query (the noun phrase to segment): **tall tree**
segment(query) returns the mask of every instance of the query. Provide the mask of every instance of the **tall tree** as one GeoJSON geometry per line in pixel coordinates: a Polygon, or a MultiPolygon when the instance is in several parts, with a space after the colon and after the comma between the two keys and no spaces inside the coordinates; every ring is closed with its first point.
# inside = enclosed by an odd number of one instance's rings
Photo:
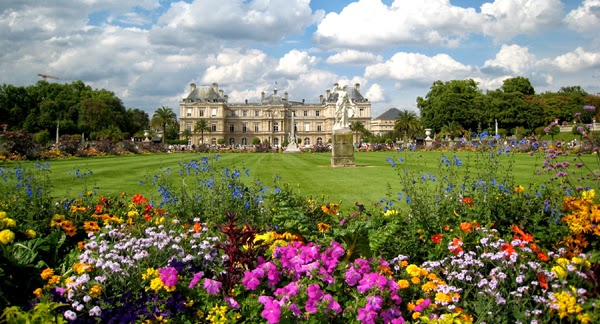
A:
{"type": "Polygon", "coordinates": [[[416,113],[417,112],[407,110],[401,111],[395,121],[394,129],[403,139],[406,142],[411,138],[422,128],[421,123],[416,113]]]}
{"type": "Polygon", "coordinates": [[[518,92],[524,95],[534,95],[535,91],[528,78],[523,77],[519,76],[520,77],[509,78],[504,80],[501,89],[507,93],[518,92]]]}
{"type": "Polygon", "coordinates": [[[194,132],[200,132],[201,134],[201,143],[204,144],[204,132],[206,131],[210,132],[211,130],[211,128],[206,119],[201,119],[197,121],[194,127],[194,132]]]}
{"type": "Polygon", "coordinates": [[[167,128],[169,125],[177,123],[177,117],[175,113],[171,107],[162,106],[156,110],[152,118],[151,122],[152,126],[160,128],[163,132],[162,141],[164,145],[167,134],[167,128]]]}

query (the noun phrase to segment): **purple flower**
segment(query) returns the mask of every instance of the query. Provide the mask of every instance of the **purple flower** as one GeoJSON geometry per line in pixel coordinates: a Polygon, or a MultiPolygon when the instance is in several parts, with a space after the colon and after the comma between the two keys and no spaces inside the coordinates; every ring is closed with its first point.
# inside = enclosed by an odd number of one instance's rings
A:
{"type": "Polygon", "coordinates": [[[366,308],[361,308],[358,310],[358,314],[357,319],[363,324],[374,324],[377,317],[378,316],[376,312],[372,310],[369,306],[364,307],[366,308]]]}
{"type": "Polygon", "coordinates": [[[64,317],[68,320],[73,321],[77,318],[77,314],[74,312],[70,310],[68,310],[63,313],[64,317]]]}
{"type": "Polygon", "coordinates": [[[224,300],[229,303],[230,307],[237,310],[240,309],[240,305],[239,304],[234,298],[230,297],[226,297],[224,300]]]}
{"type": "Polygon", "coordinates": [[[219,293],[220,288],[222,285],[222,283],[221,282],[206,278],[204,282],[204,287],[209,295],[214,295],[218,293],[219,293]]]}
{"type": "Polygon", "coordinates": [[[323,292],[318,284],[312,284],[307,288],[307,292],[309,299],[311,299],[320,300],[324,293],[323,292]]]}
{"type": "MultiPolygon", "coordinates": [[[[261,313],[262,317],[266,319],[267,320],[269,324],[279,323],[280,319],[281,312],[280,305],[277,301],[271,298],[270,300],[268,299],[263,299],[264,303],[264,309],[261,313]]],[[[262,296],[260,297],[264,297],[266,296],[262,296]]],[[[260,302],[260,298],[259,296],[259,300],[260,302]]]]}
{"type": "Polygon", "coordinates": [[[428,307],[431,303],[430,299],[428,298],[424,300],[416,306],[415,305],[414,312],[421,312],[428,307]]]}
{"type": "Polygon", "coordinates": [[[581,112],[578,112],[574,114],[574,117],[578,117],[581,116],[581,112]]]}
{"type": "Polygon", "coordinates": [[[339,314],[342,310],[340,304],[334,299],[332,295],[328,294],[327,293],[324,297],[323,295],[323,301],[327,303],[327,308],[339,314]]]}
{"type": "Polygon", "coordinates": [[[545,127],[544,130],[545,133],[550,133],[550,127],[545,127]]]}
{"type": "Polygon", "coordinates": [[[359,285],[357,287],[357,291],[361,292],[359,293],[364,293],[370,289],[375,286],[377,280],[379,275],[376,273],[371,273],[363,276],[363,278],[359,281],[359,285]]]}
{"type": "Polygon", "coordinates": [[[288,308],[292,313],[295,316],[299,318],[300,318],[301,314],[301,312],[299,308],[296,304],[292,303],[293,304],[290,304],[288,308]]]}
{"type": "Polygon", "coordinates": [[[585,110],[592,111],[596,109],[596,107],[594,106],[587,105],[582,108],[585,110]]]}
{"type": "Polygon", "coordinates": [[[361,274],[357,272],[357,270],[355,268],[351,266],[346,272],[345,275],[345,282],[350,286],[355,286],[361,278],[361,274]]]}
{"type": "Polygon", "coordinates": [[[203,277],[204,273],[200,271],[195,274],[194,275],[188,287],[188,288],[192,289],[199,281],[202,277],[203,277]]]}
{"type": "Polygon", "coordinates": [[[164,268],[158,269],[160,276],[161,281],[167,286],[174,286],[177,284],[178,280],[178,270],[173,267],[166,267],[168,268],[164,268]]]}
{"type": "Polygon", "coordinates": [[[258,268],[256,270],[255,268],[252,272],[246,271],[244,274],[244,278],[242,279],[242,283],[246,288],[248,290],[255,290],[260,284],[260,279],[264,276],[264,272],[262,269],[258,268]]]}
{"type": "Polygon", "coordinates": [[[366,297],[367,303],[367,305],[371,307],[371,309],[375,310],[376,311],[381,309],[382,307],[383,299],[382,297],[377,295],[372,295],[374,296],[368,296],[366,297]]]}

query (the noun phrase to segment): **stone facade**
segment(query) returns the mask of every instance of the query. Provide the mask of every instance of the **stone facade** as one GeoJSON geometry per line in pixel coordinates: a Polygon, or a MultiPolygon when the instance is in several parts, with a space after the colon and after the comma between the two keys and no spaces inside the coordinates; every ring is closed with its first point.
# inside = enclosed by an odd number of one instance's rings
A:
{"type": "Polygon", "coordinates": [[[395,124],[396,120],[401,111],[396,108],[390,108],[383,113],[373,119],[371,123],[371,131],[373,135],[380,136],[394,131],[395,124]]]}
{"type": "MultiPolygon", "coordinates": [[[[180,102],[180,110],[179,119],[181,132],[188,128],[193,133],[189,144],[202,144],[217,145],[222,138],[226,146],[251,146],[254,138],[258,138],[263,143],[267,142],[276,147],[281,147],[287,140],[291,131],[292,113],[294,114],[295,132],[296,138],[301,140],[300,147],[310,147],[316,145],[326,145],[332,141],[332,129],[335,122],[335,104],[338,98],[328,90],[318,97],[318,101],[313,103],[306,103],[304,99],[300,101],[289,101],[287,91],[282,96],[276,89],[268,96],[263,92],[259,101],[255,102],[232,103],[228,102],[228,96],[214,83],[210,86],[204,86],[198,87],[192,82],[189,95],[180,102]],[[210,131],[194,132],[196,123],[201,119],[205,119],[210,131]]],[[[350,121],[361,121],[368,131],[371,126],[371,103],[360,94],[360,84],[348,87],[349,96],[357,106],[355,115],[350,121]]]]}

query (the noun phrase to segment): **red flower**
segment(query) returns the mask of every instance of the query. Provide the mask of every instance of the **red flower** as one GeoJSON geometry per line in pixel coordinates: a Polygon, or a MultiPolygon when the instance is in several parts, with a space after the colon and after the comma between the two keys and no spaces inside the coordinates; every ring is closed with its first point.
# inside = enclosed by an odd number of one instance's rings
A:
{"type": "Polygon", "coordinates": [[[433,242],[437,244],[441,242],[442,238],[442,234],[434,234],[431,238],[433,242]]]}
{"type": "Polygon", "coordinates": [[[474,204],[474,200],[470,197],[464,197],[463,199],[462,197],[461,203],[466,206],[472,207],[474,204]]]}
{"type": "Polygon", "coordinates": [[[134,203],[139,205],[147,201],[147,200],[143,195],[139,194],[135,194],[132,199],[134,203]]]}
{"type": "Polygon", "coordinates": [[[538,279],[538,281],[540,285],[540,287],[544,288],[546,291],[549,288],[546,276],[542,273],[537,273],[536,275],[538,279]]]}
{"type": "Polygon", "coordinates": [[[97,214],[101,214],[103,209],[103,206],[101,205],[97,205],[95,208],[95,213],[97,214]]]}
{"type": "Polygon", "coordinates": [[[501,250],[507,252],[507,259],[512,253],[516,252],[516,251],[513,246],[509,243],[503,245],[501,250]]]}
{"type": "Polygon", "coordinates": [[[454,238],[450,248],[449,247],[450,252],[455,253],[453,254],[458,255],[462,252],[463,252],[462,243],[462,239],[458,238],[454,238]]]}

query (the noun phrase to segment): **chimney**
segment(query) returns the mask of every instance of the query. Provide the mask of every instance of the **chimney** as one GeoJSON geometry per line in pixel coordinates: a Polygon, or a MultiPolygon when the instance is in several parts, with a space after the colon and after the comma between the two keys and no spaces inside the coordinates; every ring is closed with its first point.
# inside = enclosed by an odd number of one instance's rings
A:
{"type": "Polygon", "coordinates": [[[287,90],[284,94],[284,99],[287,100],[288,100],[288,94],[287,90]]]}
{"type": "Polygon", "coordinates": [[[218,94],[219,93],[218,88],[218,84],[216,83],[212,83],[212,87],[214,91],[214,92],[218,94]]]}
{"type": "Polygon", "coordinates": [[[264,101],[265,99],[265,93],[263,90],[261,93],[261,101],[264,101]]]}
{"type": "Polygon", "coordinates": [[[325,100],[329,100],[330,94],[330,90],[328,89],[327,88],[326,93],[325,100]]]}
{"type": "Polygon", "coordinates": [[[245,99],[245,103],[247,106],[248,102],[248,99],[245,99]]]}
{"type": "Polygon", "coordinates": [[[305,99],[303,97],[302,101],[303,105],[305,103],[305,99]]]}
{"type": "Polygon", "coordinates": [[[190,91],[190,93],[194,91],[196,88],[196,84],[194,83],[190,83],[189,87],[190,91]]]}
{"type": "Polygon", "coordinates": [[[224,96],[223,97],[224,91],[223,90],[219,90],[218,94],[219,92],[219,97],[223,98],[224,96]]]}
{"type": "Polygon", "coordinates": [[[323,95],[319,95],[319,99],[320,99],[319,103],[322,103],[323,101],[323,95]]]}
{"type": "Polygon", "coordinates": [[[360,83],[356,83],[355,85],[355,89],[359,92],[360,92],[360,83]]]}
{"type": "Polygon", "coordinates": [[[223,97],[225,102],[228,103],[228,95],[224,95],[223,97]]]}

